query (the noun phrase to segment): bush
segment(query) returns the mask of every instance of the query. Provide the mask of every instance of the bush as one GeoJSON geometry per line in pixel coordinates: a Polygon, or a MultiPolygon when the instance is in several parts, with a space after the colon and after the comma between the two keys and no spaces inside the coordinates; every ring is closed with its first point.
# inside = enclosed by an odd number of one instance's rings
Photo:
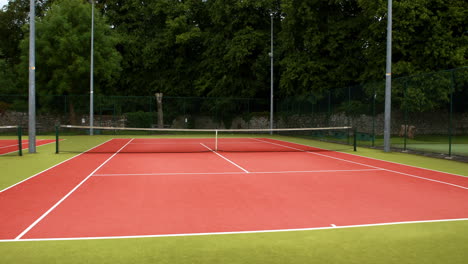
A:
{"type": "Polygon", "coordinates": [[[125,113],[127,121],[126,124],[127,127],[144,128],[151,128],[156,120],[156,113],[139,111],[135,112],[125,113]]]}

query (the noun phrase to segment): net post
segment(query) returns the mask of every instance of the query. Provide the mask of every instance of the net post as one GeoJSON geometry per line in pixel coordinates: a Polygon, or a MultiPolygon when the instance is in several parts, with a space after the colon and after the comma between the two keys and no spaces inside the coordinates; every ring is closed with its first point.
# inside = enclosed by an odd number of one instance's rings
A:
{"type": "Polygon", "coordinates": [[[216,128],[215,133],[215,151],[218,151],[218,131],[216,128]]]}
{"type": "Polygon", "coordinates": [[[357,151],[357,129],[358,128],[354,127],[353,132],[353,151],[357,151]]]}
{"type": "Polygon", "coordinates": [[[59,152],[59,127],[57,124],[55,127],[55,132],[56,148],[55,153],[58,154],[59,152]]]}
{"type": "Polygon", "coordinates": [[[22,127],[20,126],[17,127],[18,144],[18,146],[19,150],[18,148],[19,157],[20,156],[24,155],[22,153],[22,127]]]}

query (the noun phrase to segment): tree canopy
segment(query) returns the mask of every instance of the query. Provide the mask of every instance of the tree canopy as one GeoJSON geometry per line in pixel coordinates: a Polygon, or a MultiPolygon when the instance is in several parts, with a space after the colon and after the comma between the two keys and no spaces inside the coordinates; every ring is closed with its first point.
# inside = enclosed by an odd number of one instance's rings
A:
{"type": "MultiPolygon", "coordinates": [[[[100,0],[96,3],[96,81],[102,93],[120,95],[151,95],[158,91],[171,96],[244,97],[268,98],[270,83],[270,16],[273,15],[274,37],[275,86],[277,97],[320,95],[332,88],[353,85],[368,81],[384,79],[387,0],[311,0],[305,1],[287,0],[100,0]]],[[[468,36],[467,32],[468,2],[461,0],[394,0],[393,35],[393,73],[395,77],[466,66],[468,54],[468,36]]],[[[84,94],[89,81],[90,3],[84,0],[42,0],[37,2],[37,77],[39,93],[58,94],[69,93],[84,94]]],[[[28,0],[11,0],[6,9],[0,11],[0,74],[11,76],[0,85],[0,93],[10,93],[12,86],[25,89],[12,75],[24,75],[27,67],[21,66],[20,56],[27,57],[28,0]]]]}

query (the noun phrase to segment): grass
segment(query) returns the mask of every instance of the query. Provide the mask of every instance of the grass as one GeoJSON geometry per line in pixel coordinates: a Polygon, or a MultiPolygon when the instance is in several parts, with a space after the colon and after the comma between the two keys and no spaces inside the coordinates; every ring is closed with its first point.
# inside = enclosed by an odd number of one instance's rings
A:
{"type": "MultiPolygon", "coordinates": [[[[217,235],[155,238],[60,241],[42,241],[0,242],[1,263],[208,263],[389,263],[466,263],[468,259],[468,221],[408,224],[321,230],[249,234],[217,235]]],[[[24,157],[12,156],[0,156],[0,166],[2,174],[0,178],[0,190],[71,157],[77,153],[54,154],[55,146],[52,144],[38,147],[38,154],[30,154],[26,151],[24,157]]],[[[464,163],[394,152],[388,153],[373,149],[359,148],[354,154],[468,176],[468,163],[464,163]]],[[[68,144],[85,148],[96,145],[107,140],[107,136],[83,136],[67,138],[68,144]]],[[[320,147],[330,147],[329,143],[319,142],[320,147]]],[[[297,141],[302,144],[309,143],[305,140],[297,141]]]]}
{"type": "MultiPolygon", "coordinates": [[[[437,154],[441,154],[448,155],[451,151],[451,155],[468,156],[468,135],[461,135],[453,136],[451,140],[451,149],[449,150],[449,135],[420,135],[413,139],[407,139],[406,142],[404,138],[400,137],[392,137],[391,142],[393,148],[405,149],[405,144],[406,144],[406,149],[420,152],[424,152],[437,154]]],[[[377,137],[374,142],[374,146],[383,147],[383,137],[377,137]]],[[[358,146],[369,146],[373,143],[369,140],[358,140],[358,146]]]]}
{"type": "Polygon", "coordinates": [[[411,224],[356,228],[292,232],[199,236],[155,238],[100,240],[28,242],[0,243],[0,254],[4,263],[155,263],[260,263],[365,263],[466,263],[468,256],[466,232],[459,232],[468,229],[468,221],[420,224],[411,224]]]}
{"type": "MultiPolygon", "coordinates": [[[[411,144],[407,144],[405,149],[417,151],[436,153],[448,155],[449,151],[449,146],[448,144],[438,143],[430,143],[426,144],[420,143],[415,143],[411,144]]],[[[451,151],[450,149],[452,155],[459,155],[468,156],[468,144],[452,144],[451,147],[451,151]]],[[[400,148],[404,148],[404,145],[392,145],[395,147],[400,148]]]]}

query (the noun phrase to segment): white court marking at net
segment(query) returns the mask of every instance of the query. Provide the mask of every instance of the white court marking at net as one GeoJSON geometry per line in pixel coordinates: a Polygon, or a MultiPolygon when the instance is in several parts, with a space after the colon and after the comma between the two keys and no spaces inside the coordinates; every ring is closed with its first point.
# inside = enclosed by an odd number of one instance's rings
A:
{"type": "Polygon", "coordinates": [[[380,169],[386,171],[403,175],[411,177],[439,183],[459,188],[463,189],[468,190],[468,187],[466,187],[442,181],[432,179],[419,176],[402,172],[387,169],[375,166],[369,165],[364,163],[356,162],[344,159],[326,155],[317,153],[311,151],[307,151],[292,147],[276,143],[265,141],[259,139],[255,139],[263,142],[288,148],[298,150],[303,152],[321,156],[330,158],[351,163],[369,167],[371,168],[380,169]]]}
{"type": "MultiPolygon", "coordinates": [[[[17,142],[16,144],[4,146],[0,147],[0,149],[5,148],[17,146],[19,145],[17,142]]],[[[27,144],[30,142],[27,140],[23,141],[22,142],[22,146],[27,146],[27,144]]],[[[54,140],[51,142],[46,144],[40,145],[37,147],[47,145],[53,143],[55,143],[55,140],[54,140]]],[[[45,141],[47,139],[39,139],[41,140],[37,140],[37,142],[41,141],[45,141]]],[[[12,139],[15,140],[17,139],[12,139]]],[[[26,147],[24,148],[27,149],[26,147]]],[[[12,152],[14,152],[13,150],[12,152]]]]}
{"type": "MultiPolygon", "coordinates": [[[[202,143],[196,142],[182,142],[184,143],[178,142],[144,142],[140,143],[132,143],[129,145],[198,145],[202,143]]],[[[223,142],[219,142],[219,139],[218,142],[224,145],[237,144],[260,144],[258,145],[263,144],[262,142],[248,141],[242,141],[228,142],[230,141],[223,142]]],[[[215,141],[213,138],[213,142],[209,142],[207,139],[205,143],[214,143],[215,141]]]]}
{"type": "Polygon", "coordinates": [[[129,145],[198,145],[201,143],[197,142],[188,142],[184,143],[176,142],[158,142],[152,143],[148,142],[146,143],[132,143],[129,145]]]}
{"type": "Polygon", "coordinates": [[[80,156],[102,145],[111,141],[113,140],[111,139],[91,148],[84,152],[74,156],[70,158],[56,164],[48,168],[29,177],[6,188],[2,190],[0,190],[0,194],[1,193],[16,186],[33,178],[39,175],[56,167],[62,164],[80,156]]]}
{"type": "Polygon", "coordinates": [[[0,149],[5,148],[17,146],[20,144],[12,144],[14,145],[9,145],[0,147],[0,149]]]}
{"type": "Polygon", "coordinates": [[[249,171],[239,165],[227,158],[215,151],[210,148],[209,147],[202,143],[199,143],[203,146],[209,150],[213,153],[217,155],[230,163],[234,165],[245,172],[245,173],[249,173],[249,171]]]}

